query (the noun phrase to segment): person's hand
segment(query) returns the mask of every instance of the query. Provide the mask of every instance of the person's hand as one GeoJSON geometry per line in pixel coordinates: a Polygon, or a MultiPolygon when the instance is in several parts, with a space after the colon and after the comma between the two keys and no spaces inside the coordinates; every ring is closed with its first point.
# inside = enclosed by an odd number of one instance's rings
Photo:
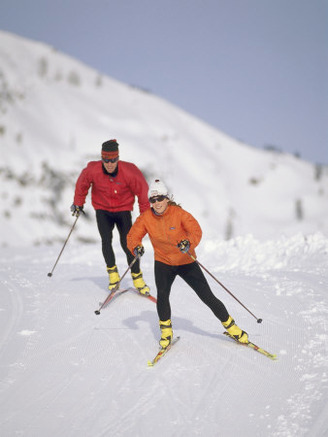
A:
{"type": "Polygon", "coordinates": [[[72,216],[75,216],[77,217],[81,214],[79,213],[84,213],[83,208],[83,206],[78,206],[74,204],[72,204],[70,209],[72,213],[72,216]]]}
{"type": "Polygon", "coordinates": [[[190,247],[190,243],[186,238],[185,240],[181,240],[178,244],[179,250],[183,253],[187,253],[190,247]]]}
{"type": "Polygon", "coordinates": [[[135,247],[133,251],[134,255],[137,256],[141,257],[144,253],[144,249],[143,245],[139,245],[135,247]]]}

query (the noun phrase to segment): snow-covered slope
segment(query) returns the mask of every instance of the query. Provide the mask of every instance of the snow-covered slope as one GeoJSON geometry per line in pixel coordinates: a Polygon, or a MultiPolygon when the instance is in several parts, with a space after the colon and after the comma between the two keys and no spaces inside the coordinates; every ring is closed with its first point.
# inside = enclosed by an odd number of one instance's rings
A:
{"type": "MultiPolygon", "coordinates": [[[[297,233],[328,232],[328,167],[315,166],[289,155],[256,149],[235,140],[160,98],[107,77],[46,45],[21,38],[4,32],[0,32],[0,147],[1,151],[0,182],[1,213],[0,218],[0,244],[14,245],[46,243],[65,239],[71,224],[69,209],[72,202],[75,181],[79,173],[89,160],[98,159],[102,142],[110,138],[117,138],[120,144],[121,159],[134,162],[141,168],[148,180],[155,175],[163,177],[178,201],[197,217],[207,237],[218,236],[225,238],[248,234],[263,238],[297,233]]],[[[89,219],[78,225],[76,239],[99,241],[93,215],[93,211],[88,200],[89,219]]]]}
{"type": "MultiPolygon", "coordinates": [[[[61,246],[47,248],[4,248],[1,253],[0,334],[0,428],[2,436],[50,437],[146,437],[154,435],[158,437],[218,437],[227,435],[237,437],[325,437],[328,430],[328,343],[327,330],[328,302],[327,291],[328,239],[317,233],[305,239],[302,235],[262,242],[248,236],[221,242],[200,245],[198,259],[213,273],[258,317],[264,318],[261,325],[209,277],[209,283],[241,327],[247,330],[253,342],[278,355],[278,361],[272,361],[227,339],[219,322],[182,280],[176,279],[171,296],[173,329],[182,339],[154,368],[147,368],[147,362],[157,351],[159,336],[158,321],[155,304],[131,292],[120,296],[96,317],[94,311],[106,296],[107,282],[99,247],[91,244],[84,248],[74,240],[68,245],[51,279],[47,277],[61,246]]],[[[144,275],[155,295],[151,249],[147,246],[142,262],[144,275]]],[[[126,270],[126,262],[120,249],[116,247],[120,272],[126,270]]],[[[131,286],[132,282],[128,274],[123,285],[131,286]]]]}

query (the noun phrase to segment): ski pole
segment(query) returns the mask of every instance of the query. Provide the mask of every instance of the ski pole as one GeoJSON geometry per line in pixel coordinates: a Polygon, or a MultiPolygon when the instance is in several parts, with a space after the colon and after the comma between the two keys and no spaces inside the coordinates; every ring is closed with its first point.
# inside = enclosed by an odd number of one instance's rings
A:
{"type": "Polygon", "coordinates": [[[77,215],[75,220],[70,231],[66,240],[61,250],[53,267],[51,271],[51,272],[48,273],[47,276],[50,277],[53,275],[53,272],[58,262],[67,243],[79,217],[79,215],[77,215]]]}
{"type": "Polygon", "coordinates": [[[135,256],[135,257],[128,267],[127,269],[120,279],[116,286],[112,289],[110,293],[104,301],[105,302],[101,303],[99,309],[94,311],[96,315],[100,315],[100,311],[112,298],[119,288],[121,282],[125,276],[132,267],[137,260],[138,259],[140,258],[140,254],[139,254],[135,256]]]}
{"type": "Polygon", "coordinates": [[[233,297],[236,301],[254,317],[257,321],[257,323],[261,323],[262,321],[262,319],[256,317],[240,300],[226,287],[211,273],[188,251],[187,253],[193,260],[199,264],[199,266],[203,268],[219,285],[233,297]]]}
{"type": "Polygon", "coordinates": [[[138,259],[140,258],[140,254],[139,254],[137,255],[136,255],[132,262],[130,264],[125,272],[122,276],[117,284],[112,290],[112,292],[116,292],[117,291],[119,287],[121,282],[125,276],[132,267],[137,260],[138,259]]]}

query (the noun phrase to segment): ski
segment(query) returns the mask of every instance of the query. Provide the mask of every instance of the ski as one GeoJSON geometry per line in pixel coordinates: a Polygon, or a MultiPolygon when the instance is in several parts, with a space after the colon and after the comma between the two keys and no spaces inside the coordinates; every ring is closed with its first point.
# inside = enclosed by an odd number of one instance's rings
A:
{"type": "Polygon", "coordinates": [[[94,311],[96,315],[99,315],[101,310],[106,307],[113,298],[126,292],[130,289],[128,288],[122,290],[114,288],[107,297],[102,303],[100,301],[98,310],[96,310],[94,311]]]}
{"type": "Polygon", "coordinates": [[[113,289],[104,301],[105,302],[101,302],[100,301],[98,310],[94,311],[96,315],[99,315],[101,310],[105,308],[109,303],[111,301],[116,297],[126,292],[131,291],[135,292],[136,293],[140,296],[148,299],[155,303],[157,302],[157,299],[153,296],[149,294],[150,295],[145,295],[140,293],[137,289],[130,287],[129,287],[125,289],[113,289]]]}
{"type": "Polygon", "coordinates": [[[151,302],[157,303],[157,299],[155,297],[150,294],[143,294],[139,292],[140,291],[134,288],[130,288],[130,290],[145,298],[148,298],[146,299],[153,301],[151,302]]]}
{"type": "Polygon", "coordinates": [[[171,349],[173,345],[177,343],[180,338],[179,336],[174,338],[173,339],[170,345],[166,348],[160,348],[159,352],[156,355],[153,360],[147,362],[148,367],[153,367],[159,360],[165,356],[167,352],[171,349]]]}
{"type": "Polygon", "coordinates": [[[277,360],[277,355],[272,353],[268,352],[260,347],[251,342],[245,343],[241,343],[232,336],[226,331],[225,330],[224,334],[233,340],[237,343],[244,346],[249,347],[254,350],[269,358],[273,360],[277,360]]]}

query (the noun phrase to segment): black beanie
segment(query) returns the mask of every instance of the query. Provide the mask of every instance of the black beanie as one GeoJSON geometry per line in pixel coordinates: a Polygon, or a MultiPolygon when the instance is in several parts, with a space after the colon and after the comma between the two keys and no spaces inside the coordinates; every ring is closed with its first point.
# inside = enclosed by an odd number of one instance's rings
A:
{"type": "Polygon", "coordinates": [[[119,144],[118,144],[116,139],[112,139],[107,141],[102,144],[102,151],[107,152],[117,152],[119,144]]]}

